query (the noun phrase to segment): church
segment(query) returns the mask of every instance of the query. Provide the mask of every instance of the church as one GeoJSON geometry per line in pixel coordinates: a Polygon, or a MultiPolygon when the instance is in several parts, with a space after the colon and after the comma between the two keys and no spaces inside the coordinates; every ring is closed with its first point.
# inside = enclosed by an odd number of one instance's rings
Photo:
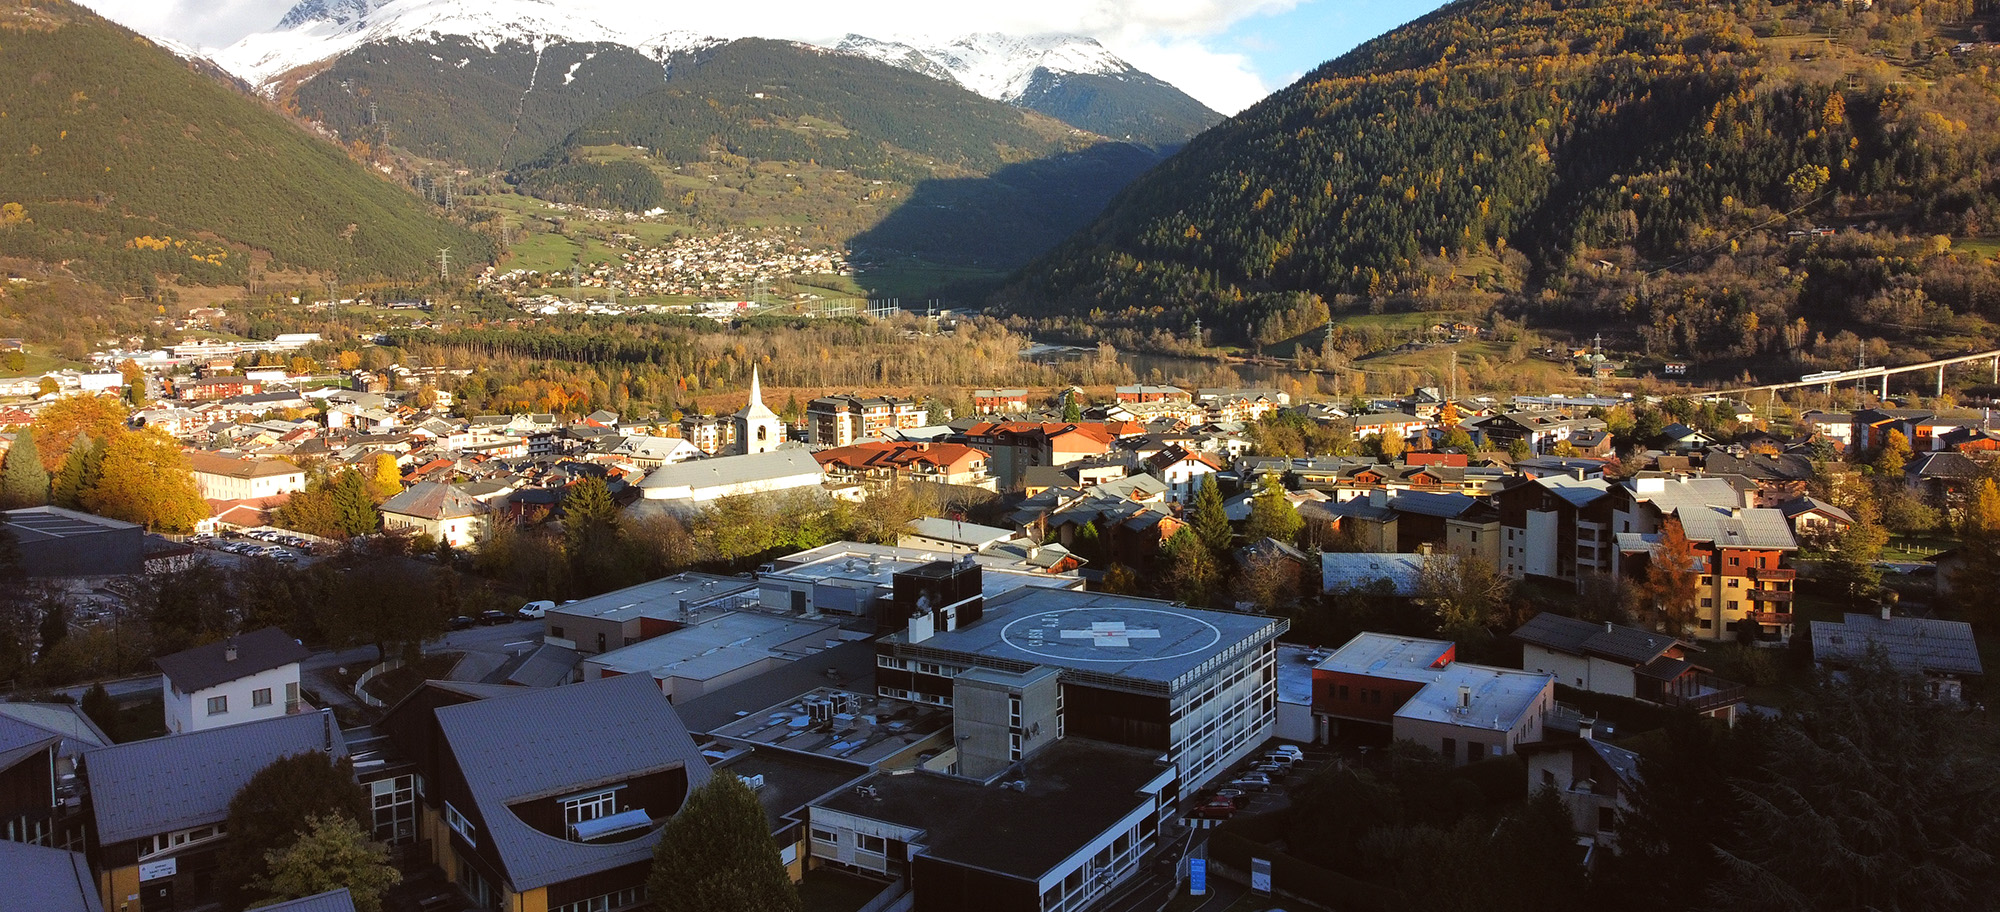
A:
{"type": "Polygon", "coordinates": [[[747,405],[733,417],[736,444],[734,452],[741,455],[755,455],[774,451],[786,441],[786,426],[779,416],[770,410],[762,401],[760,376],[757,368],[753,365],[753,375],[747,405]]]}

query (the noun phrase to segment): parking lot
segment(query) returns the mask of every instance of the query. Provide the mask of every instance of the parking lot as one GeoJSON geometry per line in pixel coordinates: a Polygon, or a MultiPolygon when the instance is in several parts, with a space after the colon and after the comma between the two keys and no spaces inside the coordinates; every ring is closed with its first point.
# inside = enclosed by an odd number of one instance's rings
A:
{"type": "Polygon", "coordinates": [[[187,544],[203,549],[212,557],[231,556],[235,559],[221,559],[219,563],[234,564],[243,559],[261,558],[276,561],[283,564],[309,564],[317,552],[329,546],[325,543],[300,534],[274,529],[259,529],[220,535],[199,535],[189,539],[187,544]]]}

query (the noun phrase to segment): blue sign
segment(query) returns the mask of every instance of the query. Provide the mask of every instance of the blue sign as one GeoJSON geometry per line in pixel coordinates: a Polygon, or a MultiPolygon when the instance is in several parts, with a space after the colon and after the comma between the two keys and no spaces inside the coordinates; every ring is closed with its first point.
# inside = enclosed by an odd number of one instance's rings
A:
{"type": "Polygon", "coordinates": [[[1201,896],[1206,895],[1206,871],[1204,858],[1193,857],[1188,859],[1189,871],[1190,895],[1195,896],[1201,896]]]}

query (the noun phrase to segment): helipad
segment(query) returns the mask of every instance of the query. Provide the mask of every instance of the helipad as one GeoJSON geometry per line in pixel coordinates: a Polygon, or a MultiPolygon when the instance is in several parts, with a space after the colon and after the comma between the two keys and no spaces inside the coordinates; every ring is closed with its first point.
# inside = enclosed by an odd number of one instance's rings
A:
{"type": "MultiPolygon", "coordinates": [[[[916,644],[926,651],[984,657],[1034,665],[1047,665],[1171,685],[1212,658],[1249,641],[1260,642],[1276,637],[1284,625],[1278,620],[1261,616],[1187,608],[1173,603],[1114,594],[1067,590],[1019,589],[988,600],[984,620],[967,627],[935,635],[916,644]]],[[[884,638],[897,643],[908,643],[906,632],[884,638]]]]}

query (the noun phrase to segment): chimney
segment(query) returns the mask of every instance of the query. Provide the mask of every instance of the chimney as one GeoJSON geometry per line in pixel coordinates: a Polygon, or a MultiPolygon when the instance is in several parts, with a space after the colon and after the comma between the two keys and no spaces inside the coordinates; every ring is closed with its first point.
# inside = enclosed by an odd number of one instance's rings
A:
{"type": "Polygon", "coordinates": [[[1459,685],[1459,708],[1464,709],[1469,708],[1470,703],[1471,691],[1470,687],[1466,685],[1459,685]]]}
{"type": "Polygon", "coordinates": [[[1880,614],[1882,620],[1887,621],[1892,619],[1892,608],[1888,605],[1881,605],[1880,614]]]}
{"type": "MultiPolygon", "coordinates": [[[[238,655],[237,645],[233,639],[225,642],[223,654],[225,661],[232,662],[236,660],[238,655]]],[[[1884,608],[1885,614],[1888,609],[1884,608]]]]}
{"type": "Polygon", "coordinates": [[[1615,633],[1614,623],[1608,620],[1604,624],[1606,633],[1615,633]]]}
{"type": "Polygon", "coordinates": [[[1594,720],[1590,719],[1580,719],[1578,726],[1578,735],[1580,739],[1587,741],[1594,740],[1594,720]]]}

